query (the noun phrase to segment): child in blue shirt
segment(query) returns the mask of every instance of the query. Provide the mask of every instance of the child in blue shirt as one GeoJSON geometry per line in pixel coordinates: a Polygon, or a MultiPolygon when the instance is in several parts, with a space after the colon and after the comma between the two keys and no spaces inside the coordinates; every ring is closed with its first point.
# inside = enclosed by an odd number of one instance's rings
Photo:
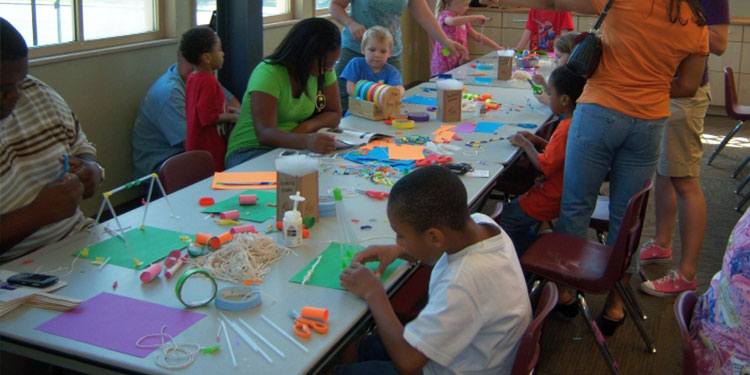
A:
{"type": "Polygon", "coordinates": [[[365,80],[375,82],[381,82],[388,85],[400,87],[403,94],[404,89],[400,72],[394,67],[386,62],[393,53],[393,38],[390,32],[382,26],[375,26],[368,29],[363,36],[361,46],[361,51],[365,56],[351,59],[343,71],[340,78],[346,81],[346,86],[348,95],[356,97],[356,83],[361,80],[365,80]]]}

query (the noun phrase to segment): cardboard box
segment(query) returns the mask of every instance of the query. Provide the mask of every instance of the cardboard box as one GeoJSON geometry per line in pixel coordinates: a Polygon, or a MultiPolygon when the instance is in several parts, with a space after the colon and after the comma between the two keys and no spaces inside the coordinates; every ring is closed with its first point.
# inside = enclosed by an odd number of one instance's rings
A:
{"type": "Polygon", "coordinates": [[[293,209],[293,202],[288,196],[295,195],[298,190],[305,199],[305,201],[299,203],[298,208],[303,218],[310,216],[315,217],[316,223],[319,219],[318,190],[318,170],[303,176],[298,177],[281,172],[277,172],[277,209],[276,220],[279,221],[283,220],[284,213],[293,209]]]}
{"type": "Polygon", "coordinates": [[[512,76],[513,65],[515,56],[515,51],[511,49],[512,50],[498,51],[497,76],[497,80],[510,80],[512,76]]]}
{"type": "Polygon", "coordinates": [[[445,122],[457,122],[461,121],[461,106],[462,94],[461,90],[448,90],[438,89],[437,93],[438,105],[437,120],[445,122]]]}

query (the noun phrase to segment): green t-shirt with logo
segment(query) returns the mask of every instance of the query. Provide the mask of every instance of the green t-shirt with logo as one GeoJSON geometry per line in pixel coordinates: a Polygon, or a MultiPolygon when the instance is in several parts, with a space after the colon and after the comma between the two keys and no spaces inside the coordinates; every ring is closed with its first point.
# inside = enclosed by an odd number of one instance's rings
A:
{"type": "MultiPolygon", "coordinates": [[[[227,155],[240,148],[271,148],[260,145],[255,132],[251,110],[250,95],[252,91],[260,91],[277,98],[277,128],[286,131],[290,131],[297,127],[300,123],[310,118],[315,110],[315,99],[317,92],[317,76],[310,75],[307,82],[307,94],[303,92],[299,98],[293,98],[290,78],[286,67],[282,65],[275,65],[264,61],[255,68],[249,80],[248,85],[241,104],[241,110],[236,124],[231,133],[228,144],[227,155]]],[[[336,82],[336,74],[332,71],[328,71],[325,75],[324,88],[336,82]]]]}

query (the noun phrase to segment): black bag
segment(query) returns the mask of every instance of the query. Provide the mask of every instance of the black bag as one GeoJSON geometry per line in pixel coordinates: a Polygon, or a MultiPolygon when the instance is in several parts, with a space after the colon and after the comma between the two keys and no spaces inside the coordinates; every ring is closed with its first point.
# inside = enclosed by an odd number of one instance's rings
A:
{"type": "Polygon", "coordinates": [[[602,43],[601,38],[596,35],[614,0],[609,0],[605,6],[598,20],[589,32],[583,33],[576,38],[576,44],[574,49],[570,56],[566,66],[573,72],[588,78],[593,75],[600,61],[602,52],[602,43]]]}

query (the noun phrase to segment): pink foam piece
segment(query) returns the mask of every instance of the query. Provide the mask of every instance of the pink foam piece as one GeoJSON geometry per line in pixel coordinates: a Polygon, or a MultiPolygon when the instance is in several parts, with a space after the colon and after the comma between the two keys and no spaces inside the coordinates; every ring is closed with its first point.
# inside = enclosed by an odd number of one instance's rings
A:
{"type": "Polygon", "coordinates": [[[162,269],[162,267],[160,263],[154,263],[141,273],[140,278],[143,283],[148,283],[150,282],[157,277],[161,273],[162,269]]]}
{"type": "Polygon", "coordinates": [[[238,233],[255,232],[256,232],[254,225],[250,224],[246,225],[234,227],[230,229],[230,233],[234,234],[238,233]]]}
{"type": "Polygon", "coordinates": [[[253,205],[257,203],[257,195],[255,194],[251,194],[249,195],[240,195],[238,196],[239,204],[242,205],[253,205]]]}
{"type": "Polygon", "coordinates": [[[237,210],[230,210],[232,211],[228,211],[220,213],[220,219],[238,219],[240,216],[240,212],[237,210]]]}

